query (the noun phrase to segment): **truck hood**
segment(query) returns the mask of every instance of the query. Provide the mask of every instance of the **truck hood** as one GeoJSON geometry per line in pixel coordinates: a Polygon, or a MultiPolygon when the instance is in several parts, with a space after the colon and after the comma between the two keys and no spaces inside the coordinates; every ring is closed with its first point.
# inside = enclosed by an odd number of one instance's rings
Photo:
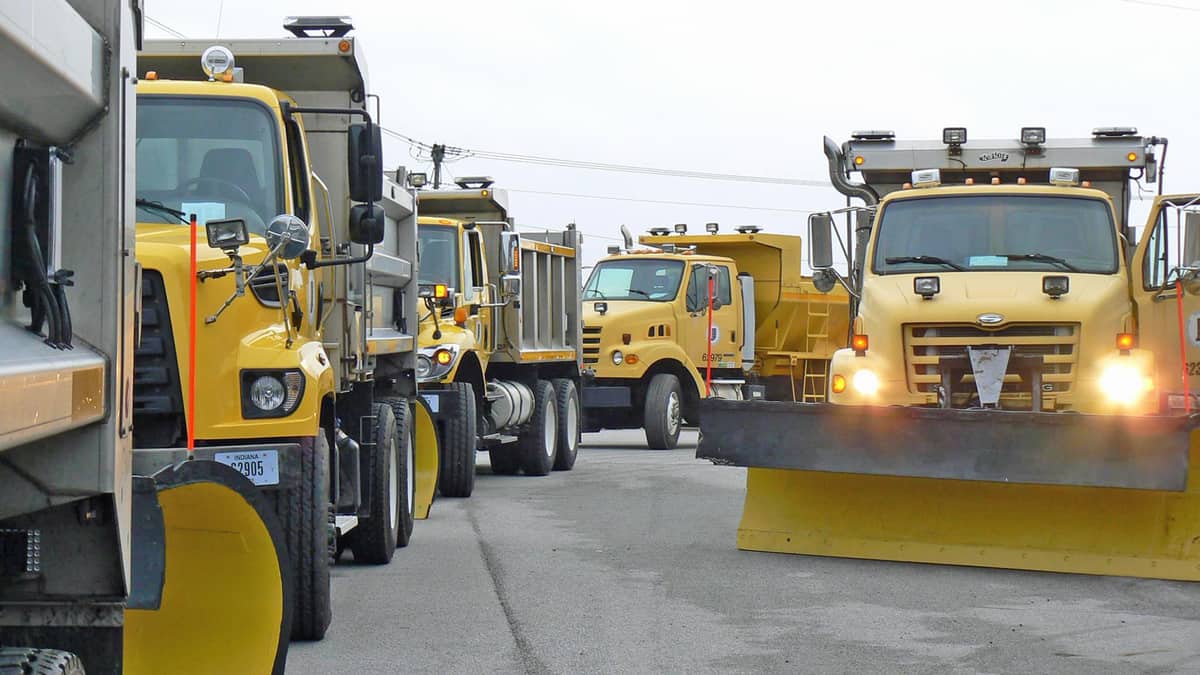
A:
{"type": "Polygon", "coordinates": [[[1119,319],[1131,314],[1127,281],[1123,275],[1075,274],[1049,270],[1045,272],[949,272],[877,276],[870,278],[864,289],[862,309],[867,316],[878,317],[888,316],[897,323],[978,323],[979,315],[996,314],[1002,318],[988,327],[1000,327],[1015,322],[1054,322],[1067,323],[1088,322],[1109,317],[1119,319]],[[1047,275],[1066,276],[1070,279],[1070,291],[1057,300],[1042,292],[1042,278],[1047,275]],[[939,276],[941,291],[929,301],[913,292],[913,279],[918,276],[939,276]]]}
{"type": "Polygon", "coordinates": [[[611,326],[620,327],[623,332],[637,332],[633,329],[640,329],[643,336],[648,325],[652,323],[663,323],[674,324],[675,318],[673,303],[645,301],[598,301],[608,303],[608,310],[602,315],[594,310],[595,301],[589,300],[583,303],[583,326],[588,327],[599,327],[606,338],[605,342],[619,340],[619,335],[612,336],[608,335],[611,331],[605,329],[611,326]]]}

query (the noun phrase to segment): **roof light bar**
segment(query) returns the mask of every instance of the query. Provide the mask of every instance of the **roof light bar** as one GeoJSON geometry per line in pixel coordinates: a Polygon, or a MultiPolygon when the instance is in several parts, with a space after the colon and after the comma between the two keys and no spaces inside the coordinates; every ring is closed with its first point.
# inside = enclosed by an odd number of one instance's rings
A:
{"type": "Polygon", "coordinates": [[[1092,133],[1094,137],[1107,138],[1136,136],[1138,132],[1136,127],[1112,126],[1098,127],[1093,129],[1092,133]]]}
{"type": "Polygon", "coordinates": [[[921,169],[912,172],[912,185],[916,187],[935,187],[941,184],[939,169],[921,169]]]}
{"type": "Polygon", "coordinates": [[[895,141],[895,133],[890,130],[860,130],[852,132],[851,136],[852,140],[859,141],[895,141]]]}

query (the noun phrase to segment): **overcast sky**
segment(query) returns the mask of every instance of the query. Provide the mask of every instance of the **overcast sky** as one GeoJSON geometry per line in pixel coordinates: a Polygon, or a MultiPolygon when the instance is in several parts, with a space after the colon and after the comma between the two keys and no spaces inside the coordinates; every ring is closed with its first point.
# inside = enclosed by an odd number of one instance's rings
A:
{"type": "MultiPolygon", "coordinates": [[[[383,125],[421,141],[498,152],[720,173],[824,180],[823,135],[843,142],[854,129],[891,129],[905,138],[939,138],[942,126],[967,126],[970,138],[1015,138],[1021,126],[1046,126],[1049,137],[1087,136],[1095,125],[1136,125],[1144,135],[1167,136],[1171,141],[1166,173],[1168,191],[1200,190],[1200,133],[1191,81],[1196,74],[1200,0],[1045,0],[1025,2],[796,2],[665,0],[455,2],[282,1],[144,0],[148,16],[193,39],[216,36],[228,38],[283,36],[282,21],[286,15],[350,15],[368,62],[371,89],[383,99],[383,125]]],[[[558,168],[467,158],[447,166],[454,176],[490,175],[510,191],[511,211],[521,225],[560,226],[573,220],[585,234],[585,260],[595,260],[617,237],[622,222],[638,233],[651,225],[759,224],[773,231],[802,233],[807,211],[839,206],[844,199],[831,189],[673,178],[558,168]],[[546,192],[706,204],[697,206],[540,194],[546,192]]],[[[428,171],[403,142],[386,138],[386,166],[428,171]]],[[[150,24],[149,37],[170,37],[150,24]]]]}

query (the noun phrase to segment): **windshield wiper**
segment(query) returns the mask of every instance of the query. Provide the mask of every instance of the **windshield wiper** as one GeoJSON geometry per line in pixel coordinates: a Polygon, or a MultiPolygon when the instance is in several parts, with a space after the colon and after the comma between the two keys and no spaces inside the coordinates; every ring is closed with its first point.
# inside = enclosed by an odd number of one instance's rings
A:
{"type": "Polygon", "coordinates": [[[1083,271],[1063,258],[1040,253],[1025,253],[1023,254],[1000,254],[1000,256],[1010,260],[1027,260],[1037,262],[1041,262],[1058,265],[1069,271],[1076,272],[1081,272],[1083,271]]]}
{"type": "Polygon", "coordinates": [[[135,201],[135,206],[160,213],[176,217],[184,224],[191,224],[186,216],[185,212],[163,205],[162,203],[139,197],[135,201]]]}
{"type": "Polygon", "coordinates": [[[636,293],[641,295],[647,298],[650,298],[650,294],[640,289],[632,288],[628,289],[629,293],[636,293]]]}
{"type": "Polygon", "coordinates": [[[607,296],[603,293],[597,289],[585,289],[584,293],[590,294],[590,297],[599,297],[606,300],[607,296]]]}
{"type": "Polygon", "coordinates": [[[903,264],[907,263],[920,264],[931,264],[942,265],[953,269],[957,271],[965,271],[965,268],[953,262],[937,256],[917,255],[919,256],[909,256],[889,257],[885,258],[885,263],[890,264],[903,264]]]}

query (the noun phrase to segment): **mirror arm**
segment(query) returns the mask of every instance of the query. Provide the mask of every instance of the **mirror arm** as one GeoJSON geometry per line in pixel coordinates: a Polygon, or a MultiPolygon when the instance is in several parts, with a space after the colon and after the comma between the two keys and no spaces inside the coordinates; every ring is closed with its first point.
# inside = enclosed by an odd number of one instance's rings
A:
{"type": "Polygon", "coordinates": [[[374,244],[368,244],[366,253],[362,256],[358,257],[342,258],[333,258],[322,260],[317,259],[317,252],[310,249],[301,254],[300,261],[307,269],[313,269],[338,265],[347,265],[366,262],[373,256],[374,244]]]}
{"type": "Polygon", "coordinates": [[[321,114],[356,115],[363,118],[367,124],[373,124],[372,118],[369,112],[364,109],[332,107],[318,107],[296,106],[286,102],[282,102],[281,107],[284,115],[289,117],[297,113],[321,114]]]}

